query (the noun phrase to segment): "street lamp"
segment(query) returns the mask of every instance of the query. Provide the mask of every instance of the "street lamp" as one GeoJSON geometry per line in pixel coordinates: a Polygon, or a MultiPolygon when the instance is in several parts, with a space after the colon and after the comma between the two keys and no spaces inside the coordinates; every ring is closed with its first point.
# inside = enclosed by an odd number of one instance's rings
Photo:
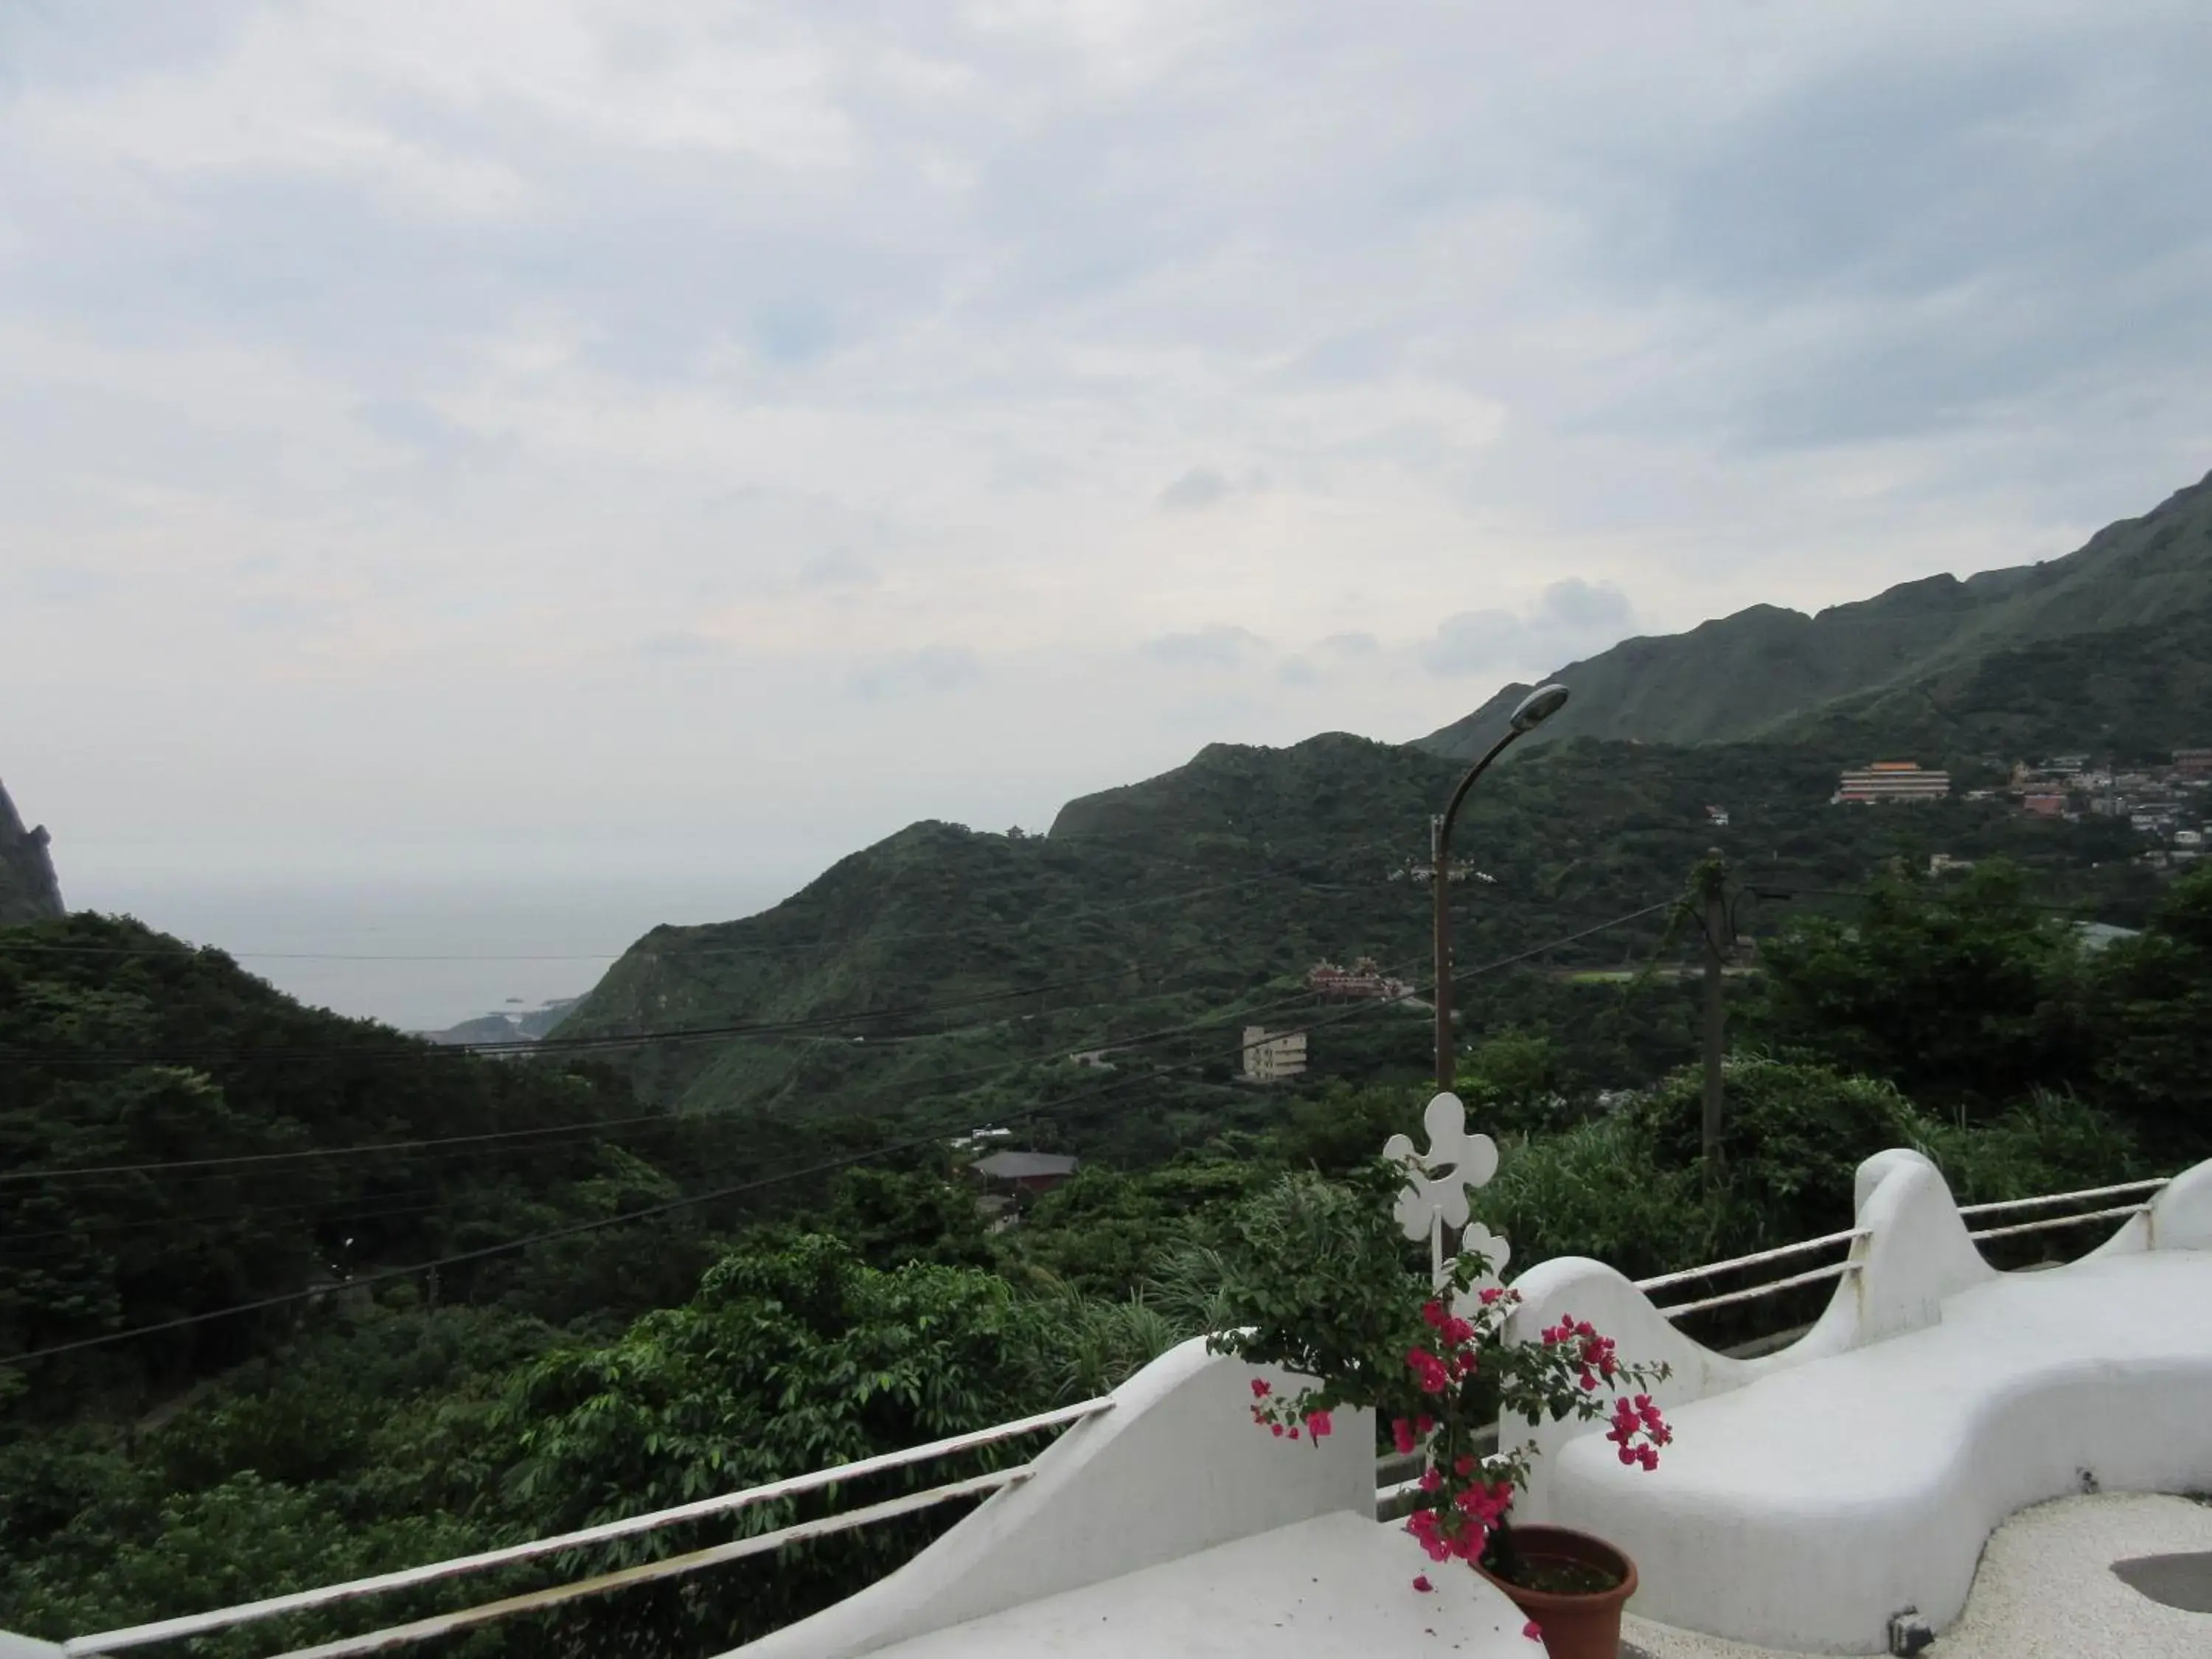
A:
{"type": "Polygon", "coordinates": [[[1569,690],[1553,683],[1534,690],[1515,708],[1507,732],[1460,781],[1443,814],[1432,819],[1432,868],[1435,985],[1434,994],[1436,1084],[1439,1091],[1450,1091],[1455,1083],[1449,928],[1449,860],[1451,832],[1458,811],[1476,780],[1511,744],[1558,712],[1569,699],[1569,690]]]}

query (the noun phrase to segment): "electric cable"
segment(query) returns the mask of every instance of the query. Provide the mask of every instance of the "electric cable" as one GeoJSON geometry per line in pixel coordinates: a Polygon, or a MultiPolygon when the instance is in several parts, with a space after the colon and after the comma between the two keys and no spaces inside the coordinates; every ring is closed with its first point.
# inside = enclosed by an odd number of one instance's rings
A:
{"type": "MultiPolygon", "coordinates": [[[[335,1286],[319,1285],[0,1358],[0,1365],[21,1365],[64,1354],[249,1313],[509,1254],[535,1246],[723,1200],[802,1179],[835,1172],[941,1142],[947,1131],[942,1129],[701,1194],[685,1195],[609,1217],[598,1218],[422,1261],[354,1276],[335,1286]]],[[[1008,1115],[1012,1121],[1027,1121],[1092,1106],[1106,1098],[1206,1062],[1167,1066],[1064,1101],[1042,1104],[1008,1115]]],[[[1518,963],[1668,908],[1671,898],[1450,976],[1455,984],[1518,963]]],[[[1410,991],[1389,998],[1370,1000],[1277,1036],[1310,1034],[1412,997],[1410,991]]]]}

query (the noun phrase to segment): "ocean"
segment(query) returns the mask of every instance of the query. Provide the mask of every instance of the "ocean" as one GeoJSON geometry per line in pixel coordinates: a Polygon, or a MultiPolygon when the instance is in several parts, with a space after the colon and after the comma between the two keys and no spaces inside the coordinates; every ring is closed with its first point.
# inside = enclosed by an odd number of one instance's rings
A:
{"type": "Polygon", "coordinates": [[[64,896],[72,908],[126,914],[164,932],[228,951],[248,970],[307,1004],[415,1030],[441,1029],[488,1012],[517,1012],[588,991],[617,955],[653,926],[730,921],[771,906],[798,884],[792,880],[743,877],[588,883],[536,878],[507,882],[364,881],[333,884],[70,884],[64,872],[64,896]]]}

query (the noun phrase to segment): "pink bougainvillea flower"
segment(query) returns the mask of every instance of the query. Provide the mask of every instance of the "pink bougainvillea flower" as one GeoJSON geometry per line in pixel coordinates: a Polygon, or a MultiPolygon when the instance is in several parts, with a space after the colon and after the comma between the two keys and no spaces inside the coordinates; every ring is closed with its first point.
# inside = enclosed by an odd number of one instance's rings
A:
{"type": "Polygon", "coordinates": [[[1415,1449],[1416,1437],[1411,1424],[1405,1418],[1395,1419],[1392,1425],[1394,1443],[1399,1455],[1409,1454],[1415,1449]]]}
{"type": "Polygon", "coordinates": [[[1250,1380],[1251,1392],[1255,1399],[1264,1398],[1272,1393],[1271,1385],[1263,1378],[1255,1376],[1250,1380]]]}
{"type": "Polygon", "coordinates": [[[1542,1632],[1538,1623],[1533,1619],[1525,1623],[1522,1632],[1526,1638],[1540,1643],[1543,1639],[1542,1632]]]}
{"type": "Polygon", "coordinates": [[[1283,1425],[1279,1424],[1270,1425],[1272,1432],[1275,1437],[1279,1437],[1283,1436],[1285,1432],[1283,1425]]]}
{"type": "Polygon", "coordinates": [[[1330,1413],[1325,1410],[1310,1413],[1304,1420],[1310,1437],[1316,1441],[1331,1433],[1333,1427],[1330,1413]]]}
{"type": "Polygon", "coordinates": [[[1425,1573],[1415,1577],[1412,1581],[1412,1586],[1416,1591],[1425,1594],[1432,1591],[1434,1587],[1431,1582],[1425,1573]]]}

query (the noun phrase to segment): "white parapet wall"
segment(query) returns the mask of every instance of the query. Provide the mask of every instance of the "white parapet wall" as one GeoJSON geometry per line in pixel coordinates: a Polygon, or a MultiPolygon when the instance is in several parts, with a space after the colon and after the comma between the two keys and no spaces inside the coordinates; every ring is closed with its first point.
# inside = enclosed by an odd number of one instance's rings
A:
{"type": "Polygon", "coordinates": [[[1883,1652],[1889,1617],[1910,1606],[1940,1630],[1962,1609],[1984,1541],[2004,1516],[2026,1505],[2081,1490],[2185,1491],[2212,1481],[2212,1163],[2188,1170],[2090,1255],[2055,1271],[2000,1274],[1984,1261],[1939,1173],[1919,1154],[1896,1151],[1871,1158],[1859,1171],[1853,1261],[1820,1322],[1796,1345],[1755,1360],[1728,1359],[1680,1334],[1628,1281],[1595,1261],[1554,1260],[1524,1274],[1518,1331],[1528,1334],[1571,1314],[1615,1336],[1625,1358],[1667,1361],[1675,1374],[1657,1389],[1677,1433],[1656,1474],[1622,1468],[1592,1425],[1504,1426],[1510,1442],[1532,1438],[1542,1448],[1535,1480],[1515,1513],[1599,1532],[1638,1559],[1642,1586],[1632,1610],[1662,1622],[1791,1652],[1883,1652]]]}
{"type": "Polygon", "coordinates": [[[1371,1413],[1339,1412],[1332,1435],[1321,1444],[1290,1446],[1249,1423],[1250,1378],[1267,1375],[1279,1389],[1296,1385],[1282,1374],[1208,1353],[1200,1338],[1166,1352],[1114,1392],[1115,1409],[1078,1423],[1036,1459],[1030,1480],[998,1493],[900,1570],[821,1613],[737,1650],[750,1659],[853,1659],[892,1644],[1337,1511],[1375,1512],[1374,1429],[1371,1413]]]}

